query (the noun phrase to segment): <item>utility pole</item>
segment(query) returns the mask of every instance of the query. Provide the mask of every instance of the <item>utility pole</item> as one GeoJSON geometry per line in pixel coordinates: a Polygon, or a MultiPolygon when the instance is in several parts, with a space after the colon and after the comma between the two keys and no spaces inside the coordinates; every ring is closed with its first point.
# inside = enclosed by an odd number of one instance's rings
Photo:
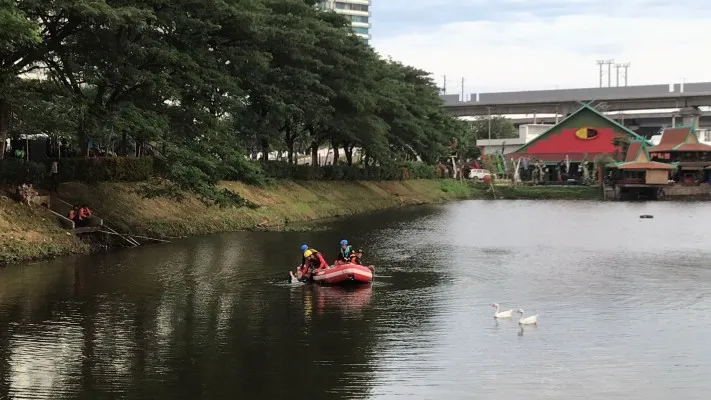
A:
{"type": "Polygon", "coordinates": [[[464,84],[465,80],[466,79],[462,78],[461,83],[461,101],[465,101],[465,93],[464,84]]]}
{"type": "Polygon", "coordinates": [[[491,139],[491,129],[492,125],[491,114],[491,107],[487,107],[488,113],[488,136],[489,142],[491,139]]]}
{"type": "Polygon", "coordinates": [[[605,64],[605,60],[597,60],[596,62],[599,67],[599,87],[602,88],[603,86],[603,65],[605,64]]]}
{"type": "Polygon", "coordinates": [[[611,87],[611,75],[612,65],[614,64],[614,60],[612,59],[608,60],[606,62],[608,66],[608,87],[611,87]]]}
{"type": "Polygon", "coordinates": [[[443,77],[443,94],[446,94],[447,88],[447,80],[446,73],[443,77]]]}
{"type": "Polygon", "coordinates": [[[628,68],[630,67],[631,63],[627,62],[622,64],[621,65],[621,66],[624,70],[624,86],[627,87],[628,85],[628,68]]]}
{"type": "Polygon", "coordinates": [[[608,87],[611,87],[611,74],[612,64],[614,64],[614,60],[610,59],[606,60],[597,60],[596,63],[598,65],[599,69],[599,87],[602,88],[603,86],[603,81],[604,71],[603,66],[606,65],[608,66],[608,72],[607,70],[608,80],[608,87]]]}
{"type": "Polygon", "coordinates": [[[615,66],[617,74],[617,87],[621,86],[620,85],[620,69],[624,67],[624,86],[626,87],[628,82],[627,77],[627,72],[630,65],[630,63],[629,62],[625,63],[615,64],[615,66]]]}

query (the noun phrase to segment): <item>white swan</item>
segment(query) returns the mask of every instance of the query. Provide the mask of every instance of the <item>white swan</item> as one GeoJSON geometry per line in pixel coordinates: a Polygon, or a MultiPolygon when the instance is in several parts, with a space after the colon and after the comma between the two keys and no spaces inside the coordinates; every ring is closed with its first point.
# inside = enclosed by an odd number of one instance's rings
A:
{"type": "Polygon", "coordinates": [[[494,316],[494,318],[511,318],[512,316],[513,311],[514,310],[510,309],[506,311],[499,312],[499,303],[495,303],[491,305],[493,306],[491,307],[495,307],[494,316]]]}
{"type": "Polygon", "coordinates": [[[518,309],[516,313],[520,314],[519,325],[536,325],[537,323],[538,318],[538,314],[524,318],[523,319],[524,310],[522,309],[518,309]]]}

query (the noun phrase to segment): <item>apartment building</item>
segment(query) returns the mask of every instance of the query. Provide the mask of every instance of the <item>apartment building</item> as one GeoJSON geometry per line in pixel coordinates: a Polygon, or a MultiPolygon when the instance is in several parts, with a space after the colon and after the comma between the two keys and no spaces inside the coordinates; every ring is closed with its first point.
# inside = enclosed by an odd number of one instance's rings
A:
{"type": "Polygon", "coordinates": [[[320,8],[336,12],[345,16],[351,21],[353,31],[366,42],[371,39],[370,30],[371,25],[370,22],[370,0],[325,0],[320,3],[320,8]]]}

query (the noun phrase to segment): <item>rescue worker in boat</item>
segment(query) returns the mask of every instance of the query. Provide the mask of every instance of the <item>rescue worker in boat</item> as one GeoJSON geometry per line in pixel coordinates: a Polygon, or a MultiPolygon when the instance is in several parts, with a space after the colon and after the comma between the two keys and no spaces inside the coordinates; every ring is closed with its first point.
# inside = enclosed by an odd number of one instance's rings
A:
{"type": "MultiPolygon", "coordinates": [[[[296,269],[295,274],[290,271],[290,278],[293,282],[295,278],[298,280],[302,280],[302,271],[307,271],[307,257],[303,254],[310,248],[308,244],[302,244],[300,247],[300,251],[302,255],[302,260],[300,265],[296,269]]],[[[316,250],[311,249],[312,251],[316,250]]]]}
{"type": "Polygon", "coordinates": [[[317,251],[313,249],[307,249],[304,253],[304,257],[306,258],[306,262],[300,273],[301,278],[311,278],[315,271],[325,269],[329,267],[328,263],[325,260],[321,254],[317,251]]]}
{"type": "Polygon", "coordinates": [[[351,264],[355,264],[362,265],[362,255],[363,251],[362,249],[358,249],[357,251],[352,252],[350,256],[350,260],[349,260],[351,264]]]}
{"type": "MultiPolygon", "coordinates": [[[[362,249],[358,249],[357,251],[351,253],[350,259],[350,263],[352,264],[363,265],[362,260],[363,251],[362,249]]],[[[369,268],[374,275],[374,265],[370,265],[366,267],[369,268]]]]}
{"type": "Polygon", "coordinates": [[[305,266],[306,262],[306,258],[304,255],[304,254],[308,249],[309,251],[309,245],[307,244],[302,244],[300,247],[301,252],[302,256],[302,261],[300,266],[301,267],[296,270],[302,269],[305,266]]]}
{"type": "Polygon", "coordinates": [[[340,249],[339,253],[337,257],[336,264],[343,264],[348,263],[353,252],[352,246],[348,244],[348,240],[341,240],[340,245],[340,249]]]}

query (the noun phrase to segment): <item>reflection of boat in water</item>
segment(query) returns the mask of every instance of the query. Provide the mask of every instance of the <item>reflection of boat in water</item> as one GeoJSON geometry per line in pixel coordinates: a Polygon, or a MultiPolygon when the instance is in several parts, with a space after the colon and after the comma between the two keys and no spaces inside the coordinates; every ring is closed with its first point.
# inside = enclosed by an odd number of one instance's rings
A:
{"type": "Polygon", "coordinates": [[[357,312],[361,311],[369,304],[372,297],[372,285],[360,285],[349,287],[315,287],[313,292],[317,308],[318,314],[323,313],[326,308],[334,308],[346,313],[351,312],[357,312]]]}
{"type": "Polygon", "coordinates": [[[312,278],[314,282],[329,285],[338,285],[370,283],[373,279],[373,270],[369,267],[357,264],[348,263],[333,266],[329,268],[315,272],[312,278]]]}

